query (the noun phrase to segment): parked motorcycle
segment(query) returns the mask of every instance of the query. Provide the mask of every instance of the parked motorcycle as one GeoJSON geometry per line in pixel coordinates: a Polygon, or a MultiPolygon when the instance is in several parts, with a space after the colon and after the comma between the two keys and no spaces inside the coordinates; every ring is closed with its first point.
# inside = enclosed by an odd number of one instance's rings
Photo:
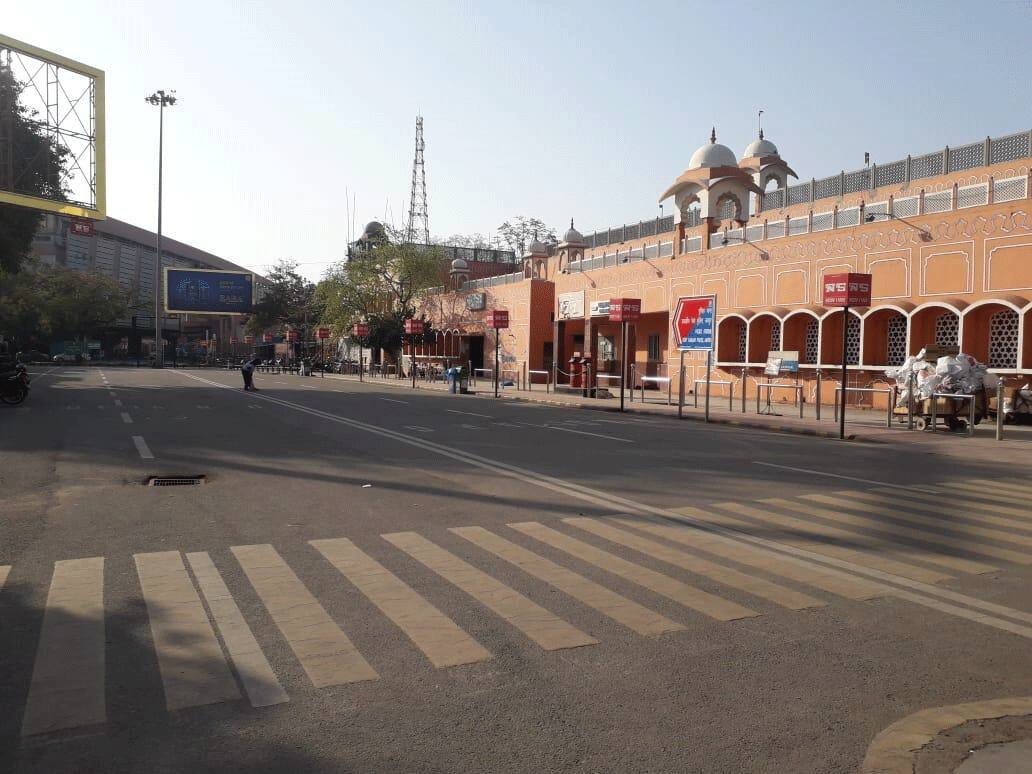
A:
{"type": "Polygon", "coordinates": [[[30,382],[25,365],[17,364],[13,371],[0,375],[0,401],[10,405],[17,405],[23,402],[28,395],[30,382]]]}

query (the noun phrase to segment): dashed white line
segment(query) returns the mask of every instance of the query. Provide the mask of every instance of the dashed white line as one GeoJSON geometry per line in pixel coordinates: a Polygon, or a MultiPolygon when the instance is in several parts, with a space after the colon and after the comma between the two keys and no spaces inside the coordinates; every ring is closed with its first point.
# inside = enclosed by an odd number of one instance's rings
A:
{"type": "Polygon", "coordinates": [[[142,459],[154,459],[154,456],[142,436],[132,436],[132,439],[139,454],[142,459]]]}
{"type": "Polygon", "coordinates": [[[381,397],[380,400],[396,403],[406,404],[410,403],[407,401],[400,400],[394,399],[381,397]]]}
{"type": "Polygon", "coordinates": [[[121,412],[121,418],[124,423],[129,424],[133,423],[131,416],[126,412],[121,412]]]}
{"type": "Polygon", "coordinates": [[[561,427],[554,425],[544,424],[543,428],[556,430],[612,440],[627,443],[636,443],[635,441],[628,439],[611,436],[603,434],[595,433],[573,429],[574,428],[561,427]]]}
{"type": "Polygon", "coordinates": [[[473,416],[490,419],[494,418],[491,416],[473,412],[467,412],[455,410],[448,409],[447,412],[450,413],[464,415],[473,416]]]}
{"type": "Polygon", "coordinates": [[[804,473],[853,481],[887,487],[912,491],[914,487],[900,485],[879,481],[856,477],[825,472],[816,470],[794,467],[759,461],[753,461],[753,464],[804,473]]]}
{"type": "Polygon", "coordinates": [[[121,407],[123,404],[121,400],[119,399],[115,399],[114,402],[115,405],[121,407]]]}
{"type": "Polygon", "coordinates": [[[404,428],[415,431],[425,433],[431,433],[435,431],[431,428],[421,426],[409,425],[405,425],[404,428]]]}

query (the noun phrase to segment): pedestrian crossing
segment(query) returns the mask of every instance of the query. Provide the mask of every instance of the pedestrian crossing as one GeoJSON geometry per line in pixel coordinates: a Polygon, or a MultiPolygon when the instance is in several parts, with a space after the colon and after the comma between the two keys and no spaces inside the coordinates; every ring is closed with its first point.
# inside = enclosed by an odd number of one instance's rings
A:
{"type": "MultiPolygon", "coordinates": [[[[338,536],[313,540],[286,553],[271,544],[232,545],[215,552],[144,551],[132,558],[166,712],[229,702],[260,709],[289,702],[298,691],[394,679],[399,650],[409,650],[429,669],[473,668],[500,656],[499,641],[549,651],[606,646],[612,637],[663,638],[770,615],[805,616],[835,604],[858,604],[881,597],[914,600],[902,580],[931,584],[1032,562],[1032,512],[1020,507],[1032,486],[970,480],[918,494],[873,489],[685,506],[677,511],[703,526],[631,515],[582,516],[490,526],[459,525],[428,534],[409,530],[360,539],[338,536]],[[328,595],[355,590],[398,636],[372,653],[359,635],[365,622],[344,615],[328,595]],[[483,628],[471,633],[454,611],[472,606],[483,628]],[[777,546],[793,546],[839,562],[802,561],[777,546]],[[842,562],[873,571],[867,575],[842,569],[842,562]],[[438,582],[420,585],[408,579],[421,575],[438,582]],[[763,545],[737,534],[764,537],[763,545]]],[[[23,738],[101,725],[108,721],[107,667],[116,656],[106,634],[105,557],[58,560],[52,567],[20,727],[23,738]]],[[[19,566],[0,565],[0,615],[13,578],[19,578],[19,566]]],[[[990,617],[937,600],[931,608],[982,623],[990,617]]],[[[985,603],[984,610],[1032,621],[1032,614],[985,603]]],[[[1030,630],[1010,622],[1000,628],[1027,637],[1030,630]]]]}

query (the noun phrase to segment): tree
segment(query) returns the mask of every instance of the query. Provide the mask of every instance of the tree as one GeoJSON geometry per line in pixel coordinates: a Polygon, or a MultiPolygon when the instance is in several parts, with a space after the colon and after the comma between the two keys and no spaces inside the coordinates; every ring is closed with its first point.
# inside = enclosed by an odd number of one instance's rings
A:
{"type": "Polygon", "coordinates": [[[255,304],[245,326],[246,332],[251,335],[257,335],[269,329],[305,329],[318,322],[322,314],[322,304],[316,293],[316,285],[296,272],[297,263],[287,260],[280,260],[267,275],[269,286],[262,299],[255,304]]]}
{"type": "Polygon", "coordinates": [[[535,237],[544,242],[556,240],[555,230],[537,218],[520,216],[516,216],[500,225],[497,231],[503,241],[520,257],[525,254],[527,245],[535,237]]]}
{"type": "MultiPolygon", "coordinates": [[[[47,134],[36,119],[38,112],[20,103],[19,98],[23,85],[17,81],[9,67],[0,65],[0,122],[10,121],[13,180],[5,169],[0,168],[0,187],[20,193],[51,199],[65,199],[68,191],[65,181],[66,167],[71,155],[69,149],[47,134]]],[[[20,270],[30,254],[32,241],[39,226],[41,214],[33,209],[0,203],[0,273],[13,273],[20,270]]]]}
{"type": "Polygon", "coordinates": [[[463,247],[489,249],[493,249],[492,240],[487,235],[479,233],[467,234],[469,235],[458,234],[454,234],[447,237],[434,237],[432,241],[435,244],[463,247]]]}

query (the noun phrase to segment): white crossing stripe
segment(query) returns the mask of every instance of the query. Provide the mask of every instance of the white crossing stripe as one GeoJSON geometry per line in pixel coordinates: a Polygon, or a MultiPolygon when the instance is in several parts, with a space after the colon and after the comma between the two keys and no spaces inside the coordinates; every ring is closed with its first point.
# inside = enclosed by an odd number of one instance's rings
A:
{"type": "Polygon", "coordinates": [[[684,630],[684,626],[669,619],[598,584],[481,527],[460,527],[449,530],[518,567],[532,576],[548,583],[583,603],[642,635],[656,635],[671,631],[684,630]]]}
{"type": "Polygon", "coordinates": [[[376,672],[271,545],[235,546],[231,549],[261,600],[316,688],[380,678],[376,672]]]}
{"type": "MultiPolygon", "coordinates": [[[[849,599],[865,600],[888,595],[893,591],[884,585],[823,568],[813,564],[807,565],[795,562],[769,550],[753,547],[732,539],[687,526],[655,523],[637,519],[619,518],[612,520],[622,526],[638,529],[696,549],[704,551],[830,592],[849,599]]],[[[698,509],[681,508],[677,510],[695,518],[707,519],[709,514],[698,509]]]]}
{"type": "Polygon", "coordinates": [[[126,412],[121,412],[121,418],[124,423],[129,424],[133,423],[131,416],[126,412]]]}
{"type": "Polygon", "coordinates": [[[134,555],[135,562],[148,612],[153,639],[164,689],[167,709],[172,710],[238,699],[239,691],[201,601],[178,551],[166,551],[134,555]]]}
{"type": "Polygon", "coordinates": [[[563,519],[563,522],[584,530],[617,544],[622,545],[663,562],[766,599],[794,610],[824,606],[825,602],[800,592],[710,561],[611,525],[600,520],[582,517],[563,519]]]}
{"type": "Polygon", "coordinates": [[[1032,495],[1032,481],[1023,482],[1016,477],[1007,481],[985,480],[968,480],[965,483],[985,489],[1013,492],[1017,494],[1028,494],[1032,495]]]}
{"type": "Polygon", "coordinates": [[[105,627],[103,603],[104,557],[55,561],[21,733],[25,736],[106,723],[105,676],[105,627]]]}
{"type": "Polygon", "coordinates": [[[0,566],[0,590],[1,592],[5,584],[7,578],[11,569],[11,566],[0,566]]]}
{"type": "Polygon", "coordinates": [[[990,501],[994,503],[1009,503],[1019,507],[1016,509],[1007,508],[1004,512],[1016,514],[1032,520],[1032,494],[1022,493],[993,487],[989,492],[985,486],[963,482],[943,482],[940,486],[955,490],[949,496],[963,498],[961,502],[980,503],[984,507],[995,507],[984,501],[990,501]]]}
{"type": "MultiPolygon", "coordinates": [[[[889,497],[898,493],[875,488],[874,492],[863,492],[864,498],[895,505],[904,505],[911,510],[926,511],[936,515],[943,514],[1000,525],[1005,527],[1032,530],[1032,509],[1025,503],[1019,507],[986,501],[998,499],[992,494],[977,494],[966,491],[940,490],[933,495],[926,493],[909,493],[902,495],[902,504],[898,498],[889,497]],[[1013,518],[1004,518],[995,514],[1007,514],[1013,518]]],[[[1021,498],[1012,499],[1008,496],[1004,496],[1003,502],[1023,502],[1021,498]]]]}
{"type": "Polygon", "coordinates": [[[185,555],[209,609],[250,702],[255,707],[269,706],[290,701],[281,685],[216,567],[206,552],[196,552],[185,555]]]}
{"type": "MultiPolygon", "coordinates": [[[[927,505],[875,500],[876,494],[871,498],[871,502],[884,502],[884,505],[869,505],[866,498],[861,502],[850,502],[847,497],[844,501],[835,496],[812,494],[802,496],[803,499],[825,504],[845,507],[865,513],[883,515],[917,525],[956,531],[1032,546],[1032,535],[1023,535],[977,525],[979,521],[993,522],[995,518],[990,516],[984,517],[974,513],[969,509],[952,507],[948,504],[927,505]],[[920,514],[921,510],[933,512],[937,515],[920,514]]],[[[1016,525],[1009,520],[1002,519],[1007,527],[1012,528],[1016,525]]],[[[1030,523],[1025,529],[1032,528],[1030,523]]]]}
{"type": "Polygon", "coordinates": [[[545,650],[556,650],[597,644],[598,640],[579,630],[511,588],[414,532],[383,534],[383,538],[427,567],[491,610],[519,630],[545,650]]]}
{"type": "MultiPolygon", "coordinates": [[[[856,533],[844,528],[804,519],[742,503],[721,503],[717,507],[796,531],[802,534],[779,537],[781,541],[858,564],[927,583],[936,583],[950,577],[945,573],[905,562],[885,555],[886,547],[881,545],[854,547],[857,538],[856,533]],[[831,545],[815,536],[842,541],[848,545],[831,545]]],[[[923,561],[965,572],[982,573],[994,570],[993,566],[961,557],[944,556],[931,550],[920,552],[907,545],[892,545],[892,553],[907,559],[923,561]]],[[[815,506],[786,501],[783,503],[768,503],[813,516],[822,516],[837,521],[837,514],[828,515],[815,506]]],[[[882,535],[877,539],[885,540],[886,536],[882,535]]]]}
{"type": "MultiPolygon", "coordinates": [[[[1021,564],[1032,564],[1032,552],[1023,553],[986,544],[972,538],[951,536],[933,531],[913,528],[846,513],[821,509],[822,517],[836,520],[848,524],[853,531],[869,529],[879,533],[886,533],[894,537],[905,536],[928,544],[962,549],[975,553],[1004,559],[1021,564]]],[[[808,509],[812,512],[815,507],[786,500],[782,501],[774,498],[763,502],[779,505],[797,510],[804,511],[808,509]]]]}
{"type": "Polygon", "coordinates": [[[756,612],[736,603],[685,584],[678,580],[629,561],[577,539],[566,535],[537,522],[509,523],[512,528],[575,557],[605,570],[689,608],[718,620],[726,621],[758,616],[756,612]]]}
{"type": "Polygon", "coordinates": [[[132,439],[141,459],[154,459],[154,456],[142,436],[132,436],[132,439]]]}
{"type": "Polygon", "coordinates": [[[493,658],[489,652],[445,615],[391,572],[359,549],[347,538],[308,541],[408,636],[437,668],[484,661],[493,658]]]}

